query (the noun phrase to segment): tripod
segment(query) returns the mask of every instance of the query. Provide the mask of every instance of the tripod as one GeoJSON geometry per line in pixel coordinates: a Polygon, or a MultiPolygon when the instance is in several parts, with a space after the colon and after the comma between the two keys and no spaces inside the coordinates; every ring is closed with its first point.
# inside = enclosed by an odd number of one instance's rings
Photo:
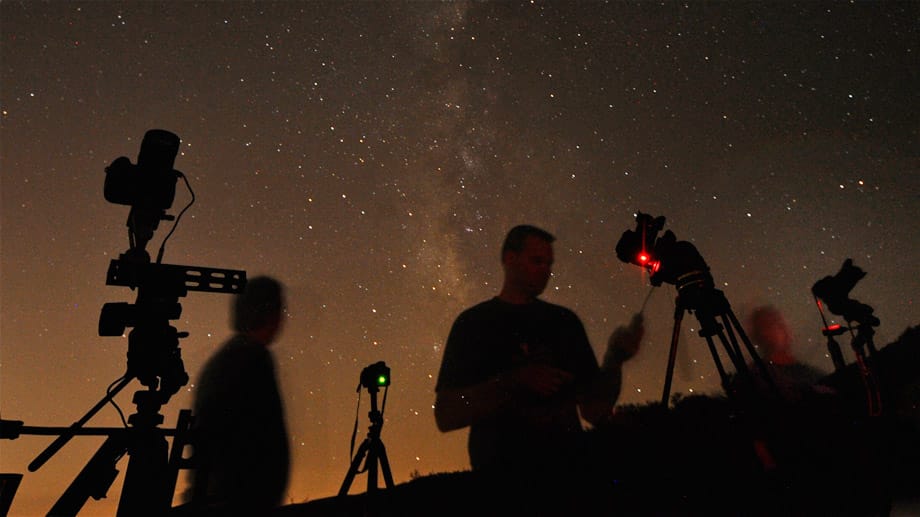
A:
{"type": "Polygon", "coordinates": [[[699,335],[705,338],[726,394],[732,395],[736,391],[732,386],[714,341],[714,336],[718,338],[722,348],[743,381],[748,383],[752,382],[751,371],[742,354],[739,338],[759,371],[772,389],[776,389],[768,370],[751,343],[733,312],[728,301],[723,292],[714,288],[711,276],[707,273],[695,272],[685,276],[677,285],[678,293],[675,303],[674,323],[668,361],[667,371],[661,403],[666,408],[669,400],[681,324],[685,312],[694,312],[701,326],[699,335]]]}
{"type": "Polygon", "coordinates": [[[137,304],[107,303],[103,307],[99,322],[99,335],[104,336],[121,336],[127,327],[134,327],[128,336],[128,371],[87,414],[68,428],[55,432],[39,428],[25,428],[17,422],[10,434],[56,434],[60,435],[28,467],[33,473],[77,434],[106,435],[105,441],[50,511],[49,515],[76,515],[89,498],[102,499],[118,474],[115,464],[127,453],[130,457],[118,509],[118,516],[157,515],[165,513],[171,506],[179,468],[189,468],[191,460],[182,459],[183,448],[189,443],[188,432],[191,427],[191,411],[181,410],[176,430],[168,430],[158,427],[164,420],[159,410],[188,380],[179,349],[179,339],[188,336],[170,325],[169,321],[180,317],[181,307],[177,300],[191,291],[238,293],[245,284],[245,272],[193,266],[172,265],[130,260],[130,252],[110,262],[106,284],[127,286],[138,289],[137,304]],[[127,428],[82,429],[83,425],[135,378],[149,389],[135,392],[133,400],[138,412],[129,416],[127,428]],[[174,435],[172,451],[168,451],[166,435],[174,435]]]}
{"type": "Polygon", "coordinates": [[[367,482],[367,493],[377,491],[378,471],[378,461],[387,488],[392,488],[394,485],[384,445],[380,438],[380,434],[383,424],[383,415],[377,408],[377,394],[379,390],[376,385],[367,385],[371,400],[371,409],[369,413],[370,424],[368,435],[359,447],[358,452],[354,457],[339,492],[338,496],[346,496],[356,474],[366,471],[368,475],[367,482]],[[361,460],[365,460],[365,470],[360,470],[361,460]]]}
{"type": "Polygon", "coordinates": [[[36,471],[75,435],[103,435],[108,437],[50,510],[48,515],[77,515],[89,498],[100,499],[106,497],[106,493],[118,474],[116,464],[127,453],[130,457],[117,512],[117,516],[159,515],[168,511],[171,506],[179,469],[189,468],[190,461],[182,458],[182,451],[188,443],[192,418],[189,410],[181,410],[176,429],[164,429],[157,426],[164,418],[158,413],[163,401],[162,393],[152,390],[135,392],[134,400],[139,411],[129,417],[130,428],[82,428],[89,419],[131,381],[132,377],[126,376],[79,421],[66,428],[23,426],[21,421],[3,421],[3,438],[16,439],[20,434],[43,435],[58,435],[57,439],[29,464],[29,471],[36,471]],[[166,436],[173,436],[172,450],[167,452],[166,436]]]}
{"type": "Polygon", "coordinates": [[[127,373],[112,385],[105,396],[81,420],[66,428],[25,427],[21,421],[0,421],[0,438],[14,439],[21,434],[57,434],[58,438],[29,465],[30,472],[37,470],[76,434],[106,435],[107,439],[50,511],[51,515],[76,515],[89,496],[102,499],[118,473],[114,465],[127,453],[130,458],[118,510],[118,516],[161,515],[170,508],[179,468],[187,468],[191,461],[182,459],[182,450],[187,443],[185,432],[191,428],[191,412],[181,410],[176,430],[159,429],[164,418],[158,411],[188,380],[179,349],[179,339],[189,335],[178,331],[168,323],[180,317],[182,308],[178,301],[190,291],[240,293],[247,282],[245,271],[160,263],[167,243],[182,215],[194,202],[195,196],[186,176],[172,167],[180,146],[180,137],[168,131],[153,128],[144,135],[136,165],[123,155],[105,169],[104,197],[108,202],[131,206],[127,222],[130,248],[109,264],[105,284],[127,287],[137,291],[136,303],[107,303],[103,306],[98,325],[99,336],[123,336],[127,327],[134,327],[128,336],[127,373]],[[139,411],[130,416],[125,428],[83,429],[83,425],[134,378],[149,389],[135,393],[133,400],[139,411]],[[172,231],[164,238],[154,264],[145,249],[161,221],[174,220],[172,231]],[[176,181],[182,177],[191,195],[191,202],[175,217],[165,214],[174,201],[176,181]],[[170,434],[175,436],[171,454],[165,437],[170,434]]]}

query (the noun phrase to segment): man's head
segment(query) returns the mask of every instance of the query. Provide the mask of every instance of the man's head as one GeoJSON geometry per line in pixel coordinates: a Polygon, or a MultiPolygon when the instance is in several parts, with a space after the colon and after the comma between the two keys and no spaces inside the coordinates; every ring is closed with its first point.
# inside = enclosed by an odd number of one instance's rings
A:
{"type": "Polygon", "coordinates": [[[755,308],[751,313],[748,319],[748,325],[751,341],[761,347],[768,359],[791,356],[792,334],[781,312],[773,306],[767,305],[755,308]]]}
{"type": "Polygon", "coordinates": [[[507,235],[502,247],[502,260],[505,276],[501,297],[509,301],[521,302],[528,301],[540,295],[545,288],[551,275],[554,258],[552,244],[555,240],[554,236],[545,230],[529,225],[520,225],[511,229],[507,235]]]}
{"type": "Polygon", "coordinates": [[[236,331],[247,334],[256,333],[261,333],[269,339],[265,344],[269,344],[280,330],[283,319],[284,303],[284,289],[280,282],[270,277],[262,276],[248,280],[243,292],[235,297],[233,305],[233,326],[236,331]]]}

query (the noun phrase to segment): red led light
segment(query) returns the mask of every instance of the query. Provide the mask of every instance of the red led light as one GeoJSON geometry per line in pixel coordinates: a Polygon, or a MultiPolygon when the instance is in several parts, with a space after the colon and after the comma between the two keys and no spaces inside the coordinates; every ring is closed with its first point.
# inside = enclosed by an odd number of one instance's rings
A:
{"type": "Polygon", "coordinates": [[[644,253],[640,253],[638,257],[639,262],[643,264],[647,263],[649,259],[648,255],[644,253]]]}

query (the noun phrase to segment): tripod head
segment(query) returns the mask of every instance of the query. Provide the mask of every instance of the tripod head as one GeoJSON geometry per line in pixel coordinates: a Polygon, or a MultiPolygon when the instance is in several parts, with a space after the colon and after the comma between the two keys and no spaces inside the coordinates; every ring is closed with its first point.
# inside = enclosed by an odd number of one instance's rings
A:
{"type": "Polygon", "coordinates": [[[118,260],[111,260],[107,275],[107,285],[126,286],[138,292],[135,304],[121,302],[104,304],[99,318],[99,336],[121,336],[127,327],[134,327],[129,335],[127,376],[136,377],[144,386],[163,394],[163,404],[188,381],[179,350],[179,339],[189,336],[187,332],[180,332],[168,322],[180,318],[182,307],[178,300],[190,291],[214,292],[233,294],[240,293],[247,282],[245,271],[190,266],[137,262],[123,255],[118,260]]]}

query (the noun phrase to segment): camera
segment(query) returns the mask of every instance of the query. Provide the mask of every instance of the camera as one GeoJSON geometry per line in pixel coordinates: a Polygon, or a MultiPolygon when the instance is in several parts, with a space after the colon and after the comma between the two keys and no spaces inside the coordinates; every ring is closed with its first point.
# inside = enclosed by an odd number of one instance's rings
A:
{"type": "Polygon", "coordinates": [[[166,210],[170,208],[175,197],[177,180],[180,173],[173,168],[175,158],[179,151],[180,139],[175,133],[159,129],[151,129],[146,132],[142,141],[136,164],[132,164],[128,158],[123,156],[116,159],[105,171],[104,196],[107,201],[113,203],[159,210],[166,210]]]}
{"type": "Polygon", "coordinates": [[[876,326],[880,325],[880,320],[873,315],[874,309],[870,306],[849,298],[849,294],[853,287],[867,274],[862,269],[854,265],[852,259],[847,258],[836,275],[825,277],[815,283],[812,288],[813,295],[822,301],[830,312],[842,316],[848,321],[856,321],[862,324],[876,326]]]}
{"type": "Polygon", "coordinates": [[[381,387],[386,387],[390,385],[390,369],[383,361],[379,361],[364,368],[361,373],[360,378],[360,385],[370,390],[375,390],[381,387]]]}
{"type": "Polygon", "coordinates": [[[674,284],[679,290],[692,285],[697,286],[712,287],[713,285],[708,266],[694,245],[686,241],[678,241],[674,233],[668,229],[659,239],[658,234],[663,228],[666,220],[664,216],[656,217],[637,211],[636,220],[636,230],[625,230],[616,246],[616,254],[621,261],[639,266],[649,271],[651,285],[658,286],[664,283],[674,284]]]}

